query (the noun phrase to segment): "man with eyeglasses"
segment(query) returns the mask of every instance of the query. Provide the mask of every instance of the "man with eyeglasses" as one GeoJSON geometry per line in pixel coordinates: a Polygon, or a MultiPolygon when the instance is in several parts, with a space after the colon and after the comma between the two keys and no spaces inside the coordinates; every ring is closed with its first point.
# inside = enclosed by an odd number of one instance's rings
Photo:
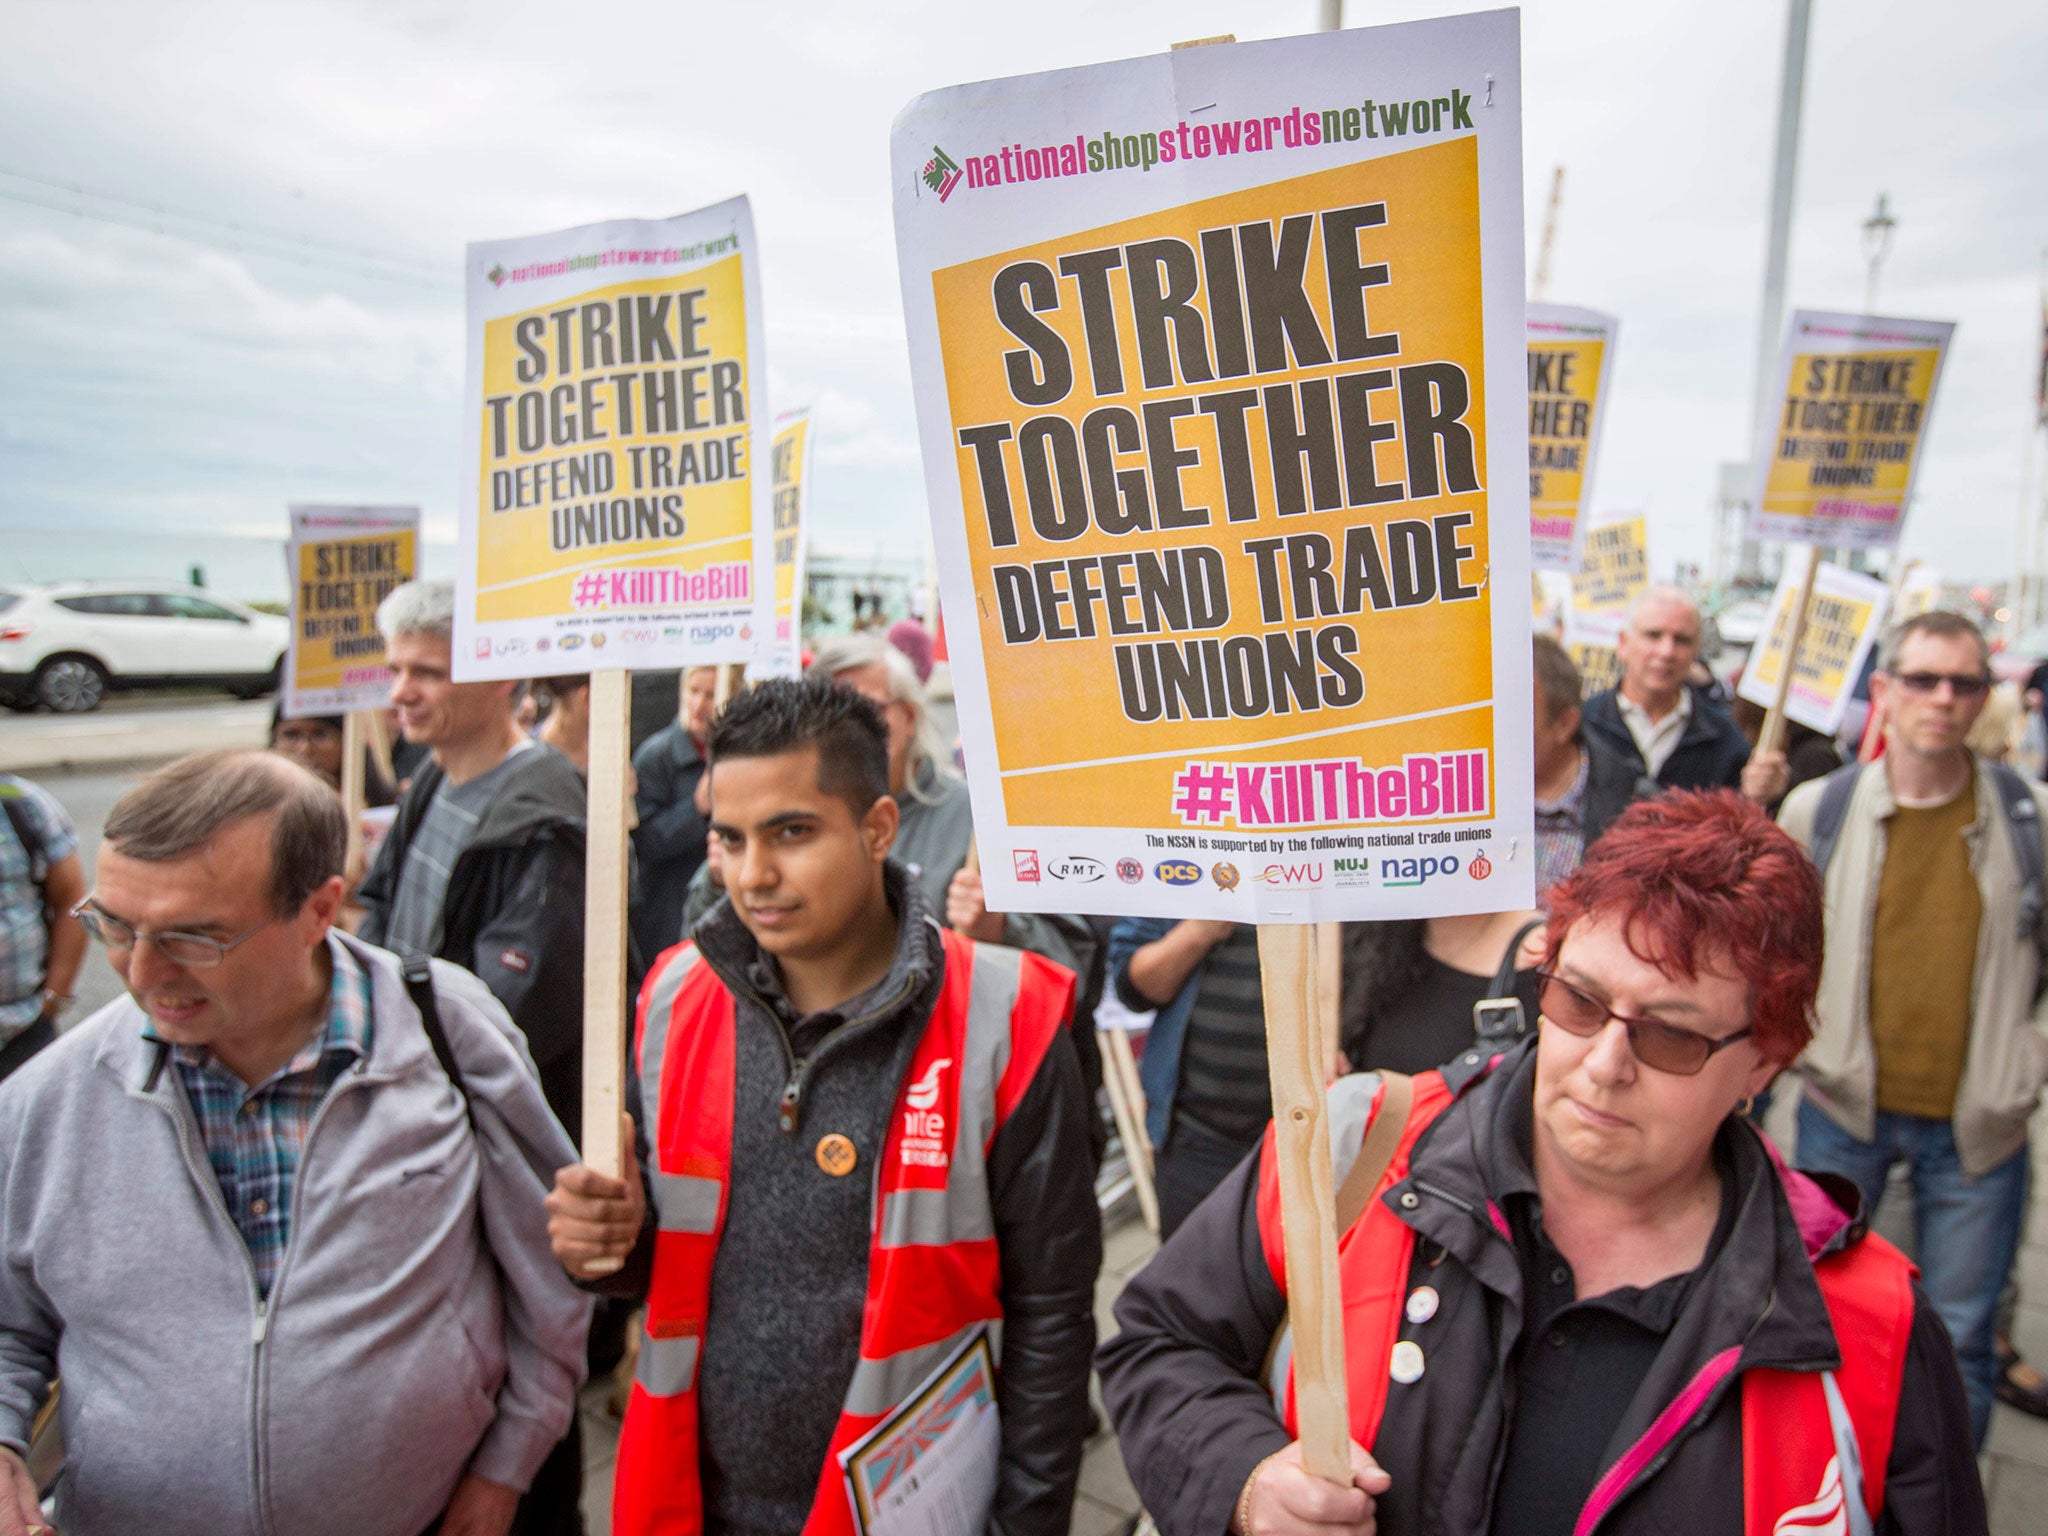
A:
{"type": "Polygon", "coordinates": [[[1814,1040],[1800,1060],[1799,1165],[1850,1177],[1874,1206],[1893,1166],[1903,1163],[1911,1176],[1922,1281],[1958,1347],[1981,1445],[2000,1375],[1993,1338],[1998,1297],[2017,1255],[2027,1202],[2028,1124],[2048,1074],[2041,915],[2042,817],[2048,794],[2009,769],[1974,757],[1963,743],[1988,698],[1989,652],[1978,629],[1961,615],[1938,611],[1909,618],[1885,639],[1871,684],[1874,707],[1884,710],[1886,750],[1880,759],[1802,786],[1785,801],[1780,822],[1824,870],[1829,921],[1814,1040]]]}
{"type": "Polygon", "coordinates": [[[1753,1533],[1798,1529],[1977,1534],[1986,1528],[1963,1391],[1947,1337],[1895,1248],[1866,1233],[1855,1190],[1786,1170],[1744,1115],[1748,1102],[1805,1044],[1820,965],[1821,893],[1813,868],[1756,805],[1728,791],[1676,793],[1630,806],[1551,895],[1538,1032],[1495,1061],[1473,1050],[1439,1072],[1345,1076],[1329,1089],[1352,1474],[1347,1487],[1311,1476],[1302,1465],[1277,1179],[1271,1136],[1188,1220],[1115,1304],[1120,1332],[1097,1352],[1103,1392],[1132,1479],[1165,1536],[1363,1536],[1383,1531],[1753,1533]]]}
{"type": "Polygon", "coordinates": [[[394,957],[335,930],[347,827],[339,799],[315,776],[272,753],[218,752],[179,760],[126,793],[107,817],[94,891],[74,909],[128,990],[31,1061],[0,1090],[0,1536],[41,1529],[37,1495],[21,1457],[49,1382],[60,1376],[65,1469],[57,1488],[57,1527],[69,1536],[287,1531],[299,1536],[505,1536],[509,1530],[565,1530],[559,1519],[515,1527],[515,1510],[572,1420],[590,1308],[551,1258],[542,1203],[555,1167],[573,1160],[573,1147],[547,1109],[521,1036],[479,981],[444,963],[414,989],[394,957]]]}

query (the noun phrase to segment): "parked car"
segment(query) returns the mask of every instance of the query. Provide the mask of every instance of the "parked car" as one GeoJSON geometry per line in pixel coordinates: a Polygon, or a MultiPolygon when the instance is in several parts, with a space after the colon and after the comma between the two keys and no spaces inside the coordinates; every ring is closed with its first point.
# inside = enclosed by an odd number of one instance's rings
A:
{"type": "Polygon", "coordinates": [[[0,588],[0,705],[23,712],[41,706],[62,714],[96,710],[108,690],[155,686],[219,686],[242,698],[255,698],[278,687],[288,636],[288,622],[189,587],[146,583],[80,582],[0,588]]]}

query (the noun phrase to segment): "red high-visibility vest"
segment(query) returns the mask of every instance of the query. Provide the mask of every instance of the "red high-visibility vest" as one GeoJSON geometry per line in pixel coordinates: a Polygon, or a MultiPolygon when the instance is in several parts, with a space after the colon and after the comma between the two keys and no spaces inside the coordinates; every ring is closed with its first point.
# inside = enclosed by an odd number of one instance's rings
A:
{"type": "MultiPolygon", "coordinates": [[[[1752,1536],[1827,1529],[1859,1495],[1874,1524],[1881,1507],[1913,1314],[1911,1263],[1874,1232],[1813,1265],[1843,1360],[1837,1371],[1813,1372],[1751,1368],[1742,1378],[1745,1531],[1752,1536]]],[[[1338,1264],[1343,1304],[1348,1413],[1352,1439],[1372,1448],[1391,1386],[1389,1360],[1401,1334],[1415,1233],[1382,1199],[1388,1190],[1407,1177],[1415,1141],[1456,1098],[1440,1072],[1416,1075],[1409,1119],[1391,1162],[1360,1216],[1340,1238],[1338,1264]]],[[[1578,1536],[1587,1536],[1655,1456],[1675,1438],[1740,1359],[1733,1346],[1708,1362],[1645,1433],[1596,1484],[1577,1523],[1578,1536]]],[[[1264,1255],[1277,1284],[1286,1293],[1284,1245],[1274,1141],[1270,1126],[1260,1156],[1257,1216],[1264,1255]]],[[[1298,1435],[1291,1341],[1282,1335],[1268,1384],[1288,1431],[1298,1435]]],[[[1377,1079],[1363,1075],[1341,1080],[1331,1090],[1333,1118],[1364,1116],[1366,1094],[1377,1111],[1377,1079]]],[[[1489,1217],[1506,1234],[1505,1217],[1489,1205],[1489,1217]]],[[[1834,1529],[1868,1529],[1851,1516],[1834,1529]]]]}
{"type": "MultiPolygon", "coordinates": [[[[875,1181],[868,1281],[858,1358],[819,1481],[804,1536],[851,1536],[855,1525],[837,1456],[911,1394],[975,1329],[1001,1320],[1000,1269],[985,1165],[989,1147],[1035,1076],[1070,1011],[1074,981],[1067,971],[1031,955],[947,933],[941,993],[898,1092],[875,1181]]],[[[659,1223],[640,1354],[618,1446],[613,1523],[620,1536],[695,1536],[702,1528],[696,1384],[714,1261],[730,1188],[736,1074],[734,998],[692,944],[665,952],[642,987],[636,1036],[636,1061],[654,1166],[649,1197],[659,1223]]]]}

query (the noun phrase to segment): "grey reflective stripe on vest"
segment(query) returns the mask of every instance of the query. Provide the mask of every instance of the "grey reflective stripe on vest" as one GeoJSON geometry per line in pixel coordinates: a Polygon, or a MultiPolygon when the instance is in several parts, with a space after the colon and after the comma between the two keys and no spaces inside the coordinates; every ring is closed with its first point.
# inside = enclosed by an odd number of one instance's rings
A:
{"type": "Polygon", "coordinates": [[[859,1358],[852,1377],[842,1411],[849,1415],[876,1416],[886,1414],[909,1397],[942,1365],[950,1354],[986,1324],[976,1322],[965,1327],[948,1338],[930,1344],[907,1349],[882,1359],[859,1358]]]}
{"type": "Polygon", "coordinates": [[[709,1234],[716,1229],[722,1187],[717,1179],[694,1176],[669,1174],[658,1170],[652,1174],[652,1192],[659,1229],[666,1232],[692,1234],[709,1234]]]}
{"type": "Polygon", "coordinates": [[[1846,1517],[1848,1536],[1873,1536],[1873,1527],[1867,1506],[1865,1485],[1856,1433],[1834,1371],[1822,1372],[1822,1382],[1838,1464],[1846,1517]]]}
{"type": "Polygon", "coordinates": [[[659,1096],[665,1053],[674,1006],[683,983],[701,961],[694,944],[669,961],[654,975],[646,1000],[639,1055],[639,1075],[642,1124],[640,1129],[651,1147],[655,1145],[659,1118],[659,1096]]]}
{"type": "Polygon", "coordinates": [[[1326,1092],[1327,1119],[1333,1163],[1333,1189],[1342,1185],[1358,1158],[1369,1122],[1373,1103],[1380,1089],[1381,1079],[1376,1072],[1361,1072],[1340,1077],[1326,1092]]]}
{"type": "Polygon", "coordinates": [[[1022,959],[1019,951],[992,945],[975,945],[962,1053],[958,1066],[958,1119],[945,1189],[901,1189],[884,1196],[878,1243],[886,1248],[983,1240],[994,1237],[992,1206],[987,1184],[986,1149],[994,1130],[997,1087],[1009,1063],[1012,1048],[1011,1017],[1019,990],[1022,959]]]}
{"type": "MultiPolygon", "coordinates": [[[[1378,1073],[1364,1072],[1342,1076],[1326,1090],[1327,1119],[1333,1163],[1333,1188],[1341,1187],[1358,1158],[1381,1081],[1378,1073]]],[[[1284,1413],[1285,1391],[1292,1360],[1291,1310],[1269,1346],[1263,1378],[1276,1409],[1284,1413]]]]}
{"type": "Polygon", "coordinates": [[[697,1337],[659,1338],[642,1335],[636,1371],[637,1384],[650,1395],[658,1397],[676,1396],[692,1389],[702,1341],[697,1337]]]}

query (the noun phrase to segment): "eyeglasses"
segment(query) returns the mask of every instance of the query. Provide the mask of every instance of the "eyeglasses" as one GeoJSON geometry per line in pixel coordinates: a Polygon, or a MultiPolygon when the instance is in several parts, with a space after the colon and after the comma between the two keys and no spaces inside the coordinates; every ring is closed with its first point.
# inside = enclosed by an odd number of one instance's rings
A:
{"type": "Polygon", "coordinates": [[[165,959],[187,968],[211,968],[221,965],[229,952],[276,921],[271,918],[233,939],[223,941],[204,935],[176,931],[154,932],[139,929],[94,907],[88,898],[71,909],[70,915],[78,920],[87,933],[111,951],[124,952],[132,950],[141,939],[151,940],[165,959]]]}
{"type": "Polygon", "coordinates": [[[1960,675],[1926,672],[1893,674],[1893,680],[1906,691],[1917,694],[1933,694],[1945,683],[1949,685],[1957,699],[1973,699],[1987,693],[1990,681],[1982,675],[1960,675]]]}
{"type": "Polygon", "coordinates": [[[1631,1019],[1615,1013],[1609,1005],[1550,972],[1539,972],[1541,1017],[1576,1037],[1592,1037],[1611,1019],[1626,1026],[1631,1050],[1643,1065],[1668,1074],[1686,1076],[1697,1075],[1715,1053],[1755,1033],[1748,1027],[1724,1037],[1712,1038],[1681,1027],[1649,1019],[1631,1019]]]}

